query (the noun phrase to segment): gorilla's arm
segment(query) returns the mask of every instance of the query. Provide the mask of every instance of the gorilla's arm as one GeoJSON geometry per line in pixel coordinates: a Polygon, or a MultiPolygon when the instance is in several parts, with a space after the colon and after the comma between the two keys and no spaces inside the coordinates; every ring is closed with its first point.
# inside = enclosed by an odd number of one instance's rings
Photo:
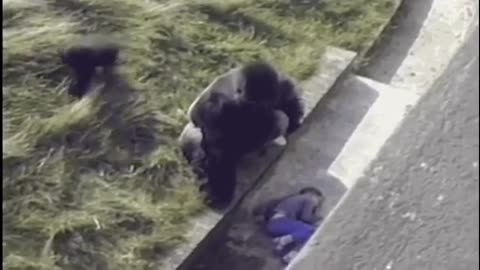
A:
{"type": "Polygon", "coordinates": [[[288,116],[289,120],[289,125],[287,130],[287,134],[290,134],[299,128],[302,124],[305,112],[305,107],[304,102],[298,90],[298,88],[293,80],[284,75],[280,76],[280,89],[281,95],[277,109],[281,110],[288,116]]]}
{"type": "Polygon", "coordinates": [[[245,92],[245,99],[249,101],[258,103],[260,105],[272,106],[272,109],[283,111],[287,116],[289,120],[289,126],[287,132],[289,134],[298,129],[302,122],[304,114],[304,106],[300,95],[297,91],[297,85],[293,80],[271,65],[262,61],[250,63],[242,67],[241,73],[245,82],[244,88],[245,92]]]}
{"type": "Polygon", "coordinates": [[[240,158],[247,153],[257,150],[269,141],[278,136],[275,124],[276,112],[272,110],[231,102],[226,102],[223,107],[222,113],[217,120],[216,125],[216,130],[203,129],[203,139],[201,143],[203,149],[205,149],[207,158],[206,167],[206,174],[208,177],[208,189],[214,204],[224,204],[229,202],[233,199],[236,185],[236,168],[240,158]]]}
{"type": "Polygon", "coordinates": [[[208,161],[206,165],[206,172],[208,179],[207,189],[210,196],[210,203],[214,206],[222,207],[230,202],[234,197],[237,179],[236,174],[236,168],[238,160],[233,156],[227,155],[225,153],[220,155],[208,154],[208,161]]]}
{"type": "Polygon", "coordinates": [[[217,123],[220,130],[222,130],[222,138],[221,142],[223,149],[233,149],[229,151],[244,153],[258,150],[268,142],[282,136],[284,131],[278,122],[278,112],[274,110],[245,103],[240,104],[236,103],[227,103],[224,107],[221,118],[217,123]]]}
{"type": "Polygon", "coordinates": [[[219,76],[214,79],[211,84],[206,87],[196,98],[191,104],[187,112],[187,114],[190,119],[195,126],[200,127],[202,122],[199,116],[200,116],[199,112],[200,108],[201,105],[206,103],[209,98],[210,95],[213,90],[214,89],[218,88],[219,82],[221,80],[221,76],[219,76]]]}

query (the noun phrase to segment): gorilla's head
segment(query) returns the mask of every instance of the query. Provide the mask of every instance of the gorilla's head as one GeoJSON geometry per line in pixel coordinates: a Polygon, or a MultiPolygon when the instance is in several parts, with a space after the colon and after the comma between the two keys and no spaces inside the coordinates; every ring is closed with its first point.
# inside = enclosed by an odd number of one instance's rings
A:
{"type": "Polygon", "coordinates": [[[271,106],[271,105],[276,103],[279,98],[280,94],[278,90],[279,88],[279,77],[276,69],[266,62],[259,61],[253,62],[246,65],[241,68],[241,72],[243,80],[243,86],[238,89],[244,100],[249,102],[253,102],[259,105],[271,106]]]}

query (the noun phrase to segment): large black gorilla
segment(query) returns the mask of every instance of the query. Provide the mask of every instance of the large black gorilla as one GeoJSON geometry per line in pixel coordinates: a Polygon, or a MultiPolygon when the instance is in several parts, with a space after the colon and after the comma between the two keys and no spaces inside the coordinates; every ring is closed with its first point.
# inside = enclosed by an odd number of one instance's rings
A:
{"type": "Polygon", "coordinates": [[[186,125],[179,139],[185,157],[191,164],[207,178],[206,188],[211,200],[214,204],[226,205],[233,199],[236,183],[236,168],[239,161],[245,154],[261,149],[266,144],[272,141],[285,141],[284,137],[299,128],[303,120],[304,112],[304,107],[295,83],[289,78],[279,72],[269,64],[262,62],[255,62],[232,70],[216,78],[197,98],[190,107],[188,113],[191,122],[186,125]]]}

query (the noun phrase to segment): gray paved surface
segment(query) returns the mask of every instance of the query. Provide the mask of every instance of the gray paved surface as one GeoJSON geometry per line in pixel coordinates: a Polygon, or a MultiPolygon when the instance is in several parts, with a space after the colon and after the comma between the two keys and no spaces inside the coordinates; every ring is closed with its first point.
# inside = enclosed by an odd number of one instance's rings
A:
{"type": "Polygon", "coordinates": [[[406,119],[402,127],[384,147],[377,160],[364,178],[360,179],[344,202],[329,222],[322,227],[319,241],[313,244],[310,254],[290,269],[295,270],[346,270],[350,269],[363,270],[397,269],[402,270],[468,270],[479,269],[479,178],[478,174],[479,144],[479,43],[478,27],[446,71],[406,119]]]}
{"type": "Polygon", "coordinates": [[[468,33],[473,26],[478,24],[478,1],[474,0],[402,0],[402,4],[394,18],[392,23],[382,38],[368,62],[368,68],[362,71],[362,75],[393,86],[406,88],[413,92],[423,95],[432,85],[436,78],[440,76],[455,54],[468,37],[468,33]]]}
{"type": "Polygon", "coordinates": [[[388,29],[375,49],[373,55],[371,55],[368,67],[361,71],[361,75],[365,76],[384,83],[390,84],[407,56],[413,45],[418,38],[423,26],[426,22],[428,15],[431,10],[433,0],[404,0],[401,6],[388,29]]]}

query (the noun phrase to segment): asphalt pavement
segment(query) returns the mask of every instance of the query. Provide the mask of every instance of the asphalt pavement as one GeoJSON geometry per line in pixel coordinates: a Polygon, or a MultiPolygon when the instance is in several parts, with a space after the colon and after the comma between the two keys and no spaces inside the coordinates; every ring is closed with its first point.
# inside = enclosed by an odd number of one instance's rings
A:
{"type": "Polygon", "coordinates": [[[479,34],[477,26],[470,37],[451,62],[447,69],[405,119],[404,123],[385,145],[369,170],[352,188],[346,198],[328,222],[324,224],[308,251],[291,266],[290,270],[384,270],[473,270],[479,267],[479,85],[479,34]]]}

